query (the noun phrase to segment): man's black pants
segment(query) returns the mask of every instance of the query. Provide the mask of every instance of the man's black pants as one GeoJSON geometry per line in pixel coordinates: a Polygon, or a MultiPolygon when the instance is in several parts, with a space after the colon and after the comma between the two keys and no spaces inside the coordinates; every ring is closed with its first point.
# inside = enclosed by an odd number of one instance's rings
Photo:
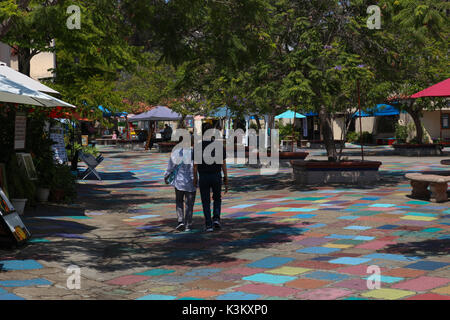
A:
{"type": "Polygon", "coordinates": [[[205,218],[205,223],[207,227],[212,226],[211,211],[211,189],[213,193],[213,220],[220,220],[221,210],[221,199],[222,177],[221,172],[209,173],[199,173],[199,184],[200,192],[202,203],[203,211],[205,218]]]}

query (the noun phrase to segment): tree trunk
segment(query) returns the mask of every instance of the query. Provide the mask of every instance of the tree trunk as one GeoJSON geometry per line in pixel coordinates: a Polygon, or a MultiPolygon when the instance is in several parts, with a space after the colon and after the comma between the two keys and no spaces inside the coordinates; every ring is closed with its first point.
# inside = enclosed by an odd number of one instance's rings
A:
{"type": "Polygon", "coordinates": [[[424,143],[423,142],[423,138],[424,134],[422,125],[420,117],[421,117],[421,112],[419,111],[412,111],[408,113],[411,115],[411,116],[414,122],[416,129],[416,139],[418,144],[424,143]]]}
{"type": "Polygon", "coordinates": [[[29,48],[19,48],[18,52],[19,52],[18,56],[19,72],[26,75],[30,78],[30,64],[32,56],[31,51],[29,48]]]}
{"type": "Polygon", "coordinates": [[[332,129],[331,117],[323,104],[320,108],[319,115],[324,143],[327,151],[328,160],[331,161],[336,162],[338,158],[337,153],[336,146],[334,142],[333,130],[332,129]]]}

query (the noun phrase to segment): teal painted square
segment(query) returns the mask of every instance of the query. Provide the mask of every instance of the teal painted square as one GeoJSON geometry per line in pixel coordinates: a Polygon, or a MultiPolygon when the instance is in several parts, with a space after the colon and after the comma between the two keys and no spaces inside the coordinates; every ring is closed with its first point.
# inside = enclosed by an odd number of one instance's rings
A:
{"type": "MultiPolygon", "coordinates": [[[[381,275],[380,277],[380,281],[384,283],[394,283],[405,280],[403,279],[405,278],[397,277],[385,276],[381,275]]],[[[363,279],[368,280],[370,278],[370,280],[374,280],[373,278],[369,277],[366,277],[363,279]]]]}
{"type": "Polygon", "coordinates": [[[305,277],[308,278],[321,280],[336,281],[340,281],[344,280],[348,278],[348,276],[343,274],[339,274],[327,272],[320,271],[316,271],[306,274],[305,277]]]}
{"type": "Polygon", "coordinates": [[[413,212],[409,212],[404,215],[408,216],[412,216],[427,217],[435,217],[438,215],[429,213],[413,212]]]}
{"type": "Polygon", "coordinates": [[[282,265],[290,262],[294,260],[293,258],[281,257],[269,257],[262,259],[246,265],[249,267],[258,268],[265,268],[269,269],[278,267],[282,265]]]}
{"type": "Polygon", "coordinates": [[[308,247],[306,248],[300,249],[296,251],[296,252],[308,254],[327,254],[335,252],[342,250],[337,248],[318,247],[308,247]]]}
{"type": "Polygon", "coordinates": [[[423,232],[432,233],[442,231],[442,229],[440,228],[427,228],[429,229],[425,229],[420,232],[423,232]]]}
{"type": "Polygon", "coordinates": [[[359,216],[341,216],[343,217],[339,217],[338,219],[347,220],[354,220],[359,218],[359,216]]]}
{"type": "Polygon", "coordinates": [[[138,300],[175,300],[176,298],[175,296],[165,295],[156,295],[152,294],[150,295],[145,296],[135,299],[138,300]]]}
{"type": "Polygon", "coordinates": [[[300,214],[296,215],[290,218],[302,219],[306,219],[315,217],[317,215],[311,214],[300,214]]]}
{"type": "Polygon", "coordinates": [[[387,208],[394,207],[397,205],[393,204],[372,204],[374,205],[370,205],[370,207],[379,208],[387,208]]]}
{"type": "Polygon", "coordinates": [[[428,202],[424,201],[410,201],[406,202],[406,204],[419,205],[425,205],[429,204],[428,202]]]}
{"type": "Polygon", "coordinates": [[[251,294],[243,292],[236,291],[236,292],[227,293],[216,297],[216,300],[255,300],[261,297],[261,295],[253,294],[251,294]]]}
{"type": "Polygon", "coordinates": [[[162,269],[152,269],[141,273],[137,273],[134,275],[152,276],[159,276],[169,274],[175,272],[174,270],[162,269]]]}
{"type": "Polygon", "coordinates": [[[353,238],[353,240],[357,240],[368,241],[375,239],[375,237],[367,236],[357,236],[353,238]]]}
{"type": "Polygon", "coordinates": [[[52,285],[52,282],[49,281],[45,279],[36,278],[38,279],[20,280],[10,280],[0,281],[0,286],[7,287],[25,287],[43,285],[52,285]]]}
{"type": "Polygon", "coordinates": [[[260,273],[254,275],[248,276],[241,279],[249,281],[258,282],[272,284],[283,284],[287,282],[292,281],[297,279],[297,277],[289,276],[275,275],[260,273]]]}

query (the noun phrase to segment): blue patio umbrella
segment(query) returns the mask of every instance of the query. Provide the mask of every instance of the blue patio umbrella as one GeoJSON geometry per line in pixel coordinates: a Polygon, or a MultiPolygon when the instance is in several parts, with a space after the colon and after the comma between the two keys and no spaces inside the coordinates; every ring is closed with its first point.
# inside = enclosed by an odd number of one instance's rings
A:
{"type": "Polygon", "coordinates": [[[124,117],[128,115],[128,113],[126,112],[118,112],[114,113],[110,110],[108,108],[104,107],[101,105],[99,105],[98,108],[103,114],[104,117],[109,117],[113,116],[120,117],[124,117]]]}
{"type": "Polygon", "coordinates": [[[289,110],[275,117],[275,119],[293,119],[294,117],[300,119],[306,118],[307,117],[302,114],[293,112],[289,110]]]}

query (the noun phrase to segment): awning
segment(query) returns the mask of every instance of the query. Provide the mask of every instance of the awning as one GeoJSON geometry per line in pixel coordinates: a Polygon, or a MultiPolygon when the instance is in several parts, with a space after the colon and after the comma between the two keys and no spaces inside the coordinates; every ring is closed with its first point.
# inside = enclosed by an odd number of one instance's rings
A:
{"type": "MultiPolygon", "coordinates": [[[[166,107],[162,106],[158,106],[147,112],[137,115],[133,117],[129,117],[128,120],[129,122],[142,121],[177,121],[182,119],[183,117],[181,114],[177,113],[166,107]]],[[[192,116],[188,116],[185,118],[192,118],[192,116]]]]}
{"type": "Polygon", "coordinates": [[[59,92],[21,73],[9,67],[4,63],[0,61],[0,74],[13,81],[31,89],[42,92],[46,93],[59,94],[59,92]]]}
{"type": "Polygon", "coordinates": [[[275,119],[289,119],[298,118],[303,119],[301,118],[306,118],[306,116],[302,114],[298,113],[293,113],[295,112],[289,110],[275,117],[275,119]]]}
{"type": "Polygon", "coordinates": [[[447,79],[434,85],[415,94],[410,97],[416,99],[416,98],[429,97],[450,97],[450,78],[447,79]]]}
{"type": "Polygon", "coordinates": [[[358,110],[353,116],[354,117],[367,117],[384,116],[388,116],[399,115],[400,111],[396,108],[394,106],[383,104],[378,104],[374,109],[370,109],[366,111],[362,110],[361,115],[360,114],[358,110]]]}

